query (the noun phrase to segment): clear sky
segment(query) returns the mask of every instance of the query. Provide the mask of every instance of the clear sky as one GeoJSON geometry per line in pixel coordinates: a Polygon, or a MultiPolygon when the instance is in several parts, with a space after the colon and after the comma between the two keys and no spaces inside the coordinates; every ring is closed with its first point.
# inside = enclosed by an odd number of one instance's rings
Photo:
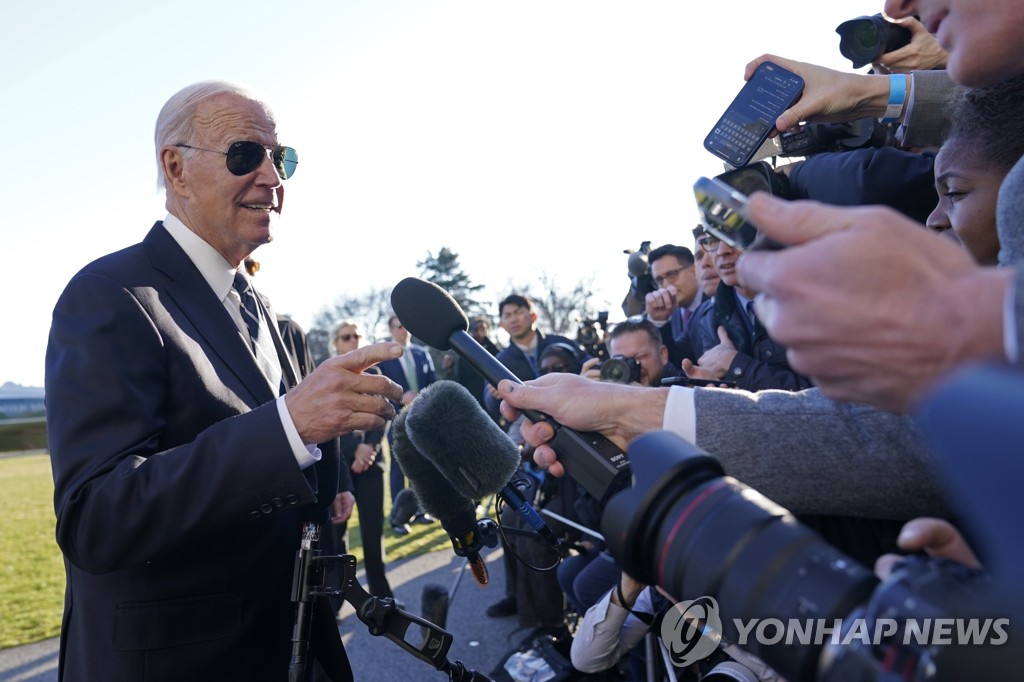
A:
{"type": "Polygon", "coordinates": [[[545,271],[566,287],[593,274],[599,294],[595,307],[622,316],[619,304],[628,286],[625,250],[647,240],[691,245],[697,215],[691,188],[697,176],[719,174],[723,165],[702,148],[702,139],[741,86],[744,63],[766,51],[847,70],[834,29],[843,20],[881,11],[881,0],[805,1],[416,0],[306,1],[41,0],[6,4],[0,22],[0,109],[6,161],[0,168],[5,214],[0,282],[6,318],[0,349],[0,381],[41,386],[51,308],[70,277],[88,261],[138,241],[165,212],[157,190],[153,128],[159,108],[170,95],[191,82],[214,78],[239,82],[264,96],[278,117],[281,141],[299,150],[299,169],[290,181],[276,241],[258,250],[260,290],[307,329],[318,310],[342,294],[356,295],[418,273],[416,263],[445,246],[457,252],[464,270],[486,288],[483,298],[496,302],[516,283],[532,281],[545,271]]]}

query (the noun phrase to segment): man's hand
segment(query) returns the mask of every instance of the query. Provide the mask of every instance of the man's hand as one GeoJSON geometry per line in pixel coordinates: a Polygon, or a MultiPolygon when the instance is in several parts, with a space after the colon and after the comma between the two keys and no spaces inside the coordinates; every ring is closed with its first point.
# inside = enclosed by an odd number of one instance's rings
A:
{"type": "Polygon", "coordinates": [[[713,380],[722,378],[727,372],[738,352],[728,334],[724,326],[719,326],[717,332],[721,343],[704,352],[698,360],[698,367],[690,367],[699,370],[699,374],[691,374],[688,370],[687,375],[693,378],[699,378],[713,380]]]}
{"type": "Polygon", "coordinates": [[[749,252],[738,259],[737,272],[741,284],[760,292],[755,301],[756,312],[772,338],[789,347],[787,357],[793,370],[811,377],[826,395],[837,400],[868,403],[891,411],[907,411],[933,383],[959,362],[974,359],[1004,359],[1002,315],[1003,299],[1014,274],[1011,270],[979,269],[966,251],[890,209],[879,207],[840,208],[808,201],[789,202],[756,192],[748,204],[751,220],[765,234],[793,247],[774,252],[749,252]]]}
{"type": "Polygon", "coordinates": [[[647,317],[653,321],[661,322],[668,321],[671,315],[675,310],[678,305],[677,290],[672,284],[645,295],[645,305],[647,317]]]}
{"type": "Polygon", "coordinates": [[[580,375],[589,379],[596,381],[600,381],[600,369],[598,366],[601,362],[600,358],[595,357],[585,361],[581,367],[580,375]]]}
{"type": "Polygon", "coordinates": [[[944,69],[949,55],[941,46],[936,38],[926,30],[922,23],[913,17],[908,17],[896,22],[911,31],[911,40],[907,45],[880,56],[877,62],[873,63],[873,67],[876,73],[885,74],[901,73],[906,74],[917,70],[944,69]]]}
{"type": "MultiPolygon", "coordinates": [[[[948,559],[975,568],[982,568],[981,563],[963,537],[953,525],[942,519],[923,517],[908,521],[903,527],[898,538],[897,543],[901,549],[907,552],[926,551],[930,556],[948,559]]],[[[875,572],[881,580],[887,578],[895,566],[903,557],[893,554],[880,556],[875,565],[875,572]]]]}
{"type": "Polygon", "coordinates": [[[331,523],[335,525],[340,525],[345,523],[350,519],[354,506],[354,497],[351,491],[340,491],[337,495],[332,504],[331,513],[331,523]]]}
{"type": "Polygon", "coordinates": [[[771,61],[801,76],[805,82],[805,89],[800,99],[776,120],[777,131],[783,132],[803,122],[814,123],[835,122],[844,123],[858,118],[877,117],[884,115],[888,103],[889,81],[885,76],[860,74],[838,71],[816,65],[794,61],[766,53],[746,65],[744,80],[749,80],[758,66],[763,62],[771,61]]]}
{"type": "Polygon", "coordinates": [[[353,473],[359,474],[364,472],[370,468],[374,463],[376,458],[376,447],[365,443],[361,443],[356,446],[353,458],[353,462],[350,468],[353,473]]]}
{"type": "Polygon", "coordinates": [[[395,412],[389,400],[398,401],[402,393],[401,387],[384,376],[377,374],[363,374],[364,370],[384,360],[400,357],[403,346],[392,341],[363,347],[346,354],[327,359],[297,386],[286,394],[285,402],[300,437],[304,443],[311,444],[323,442],[355,430],[373,431],[383,429],[387,420],[394,419],[395,412]]]}
{"type": "MultiPolygon", "coordinates": [[[[558,423],[580,431],[600,433],[623,449],[630,440],[644,432],[661,428],[668,389],[643,387],[606,382],[596,382],[581,376],[567,373],[552,373],[520,385],[504,379],[497,387],[502,398],[501,411],[504,418],[514,421],[519,415],[519,408],[537,410],[551,416],[558,423]]],[[[535,446],[534,460],[539,466],[549,469],[554,476],[561,476],[565,472],[553,449],[547,443],[554,435],[554,429],[549,422],[534,423],[527,418],[521,426],[521,433],[526,442],[535,446]]]]}

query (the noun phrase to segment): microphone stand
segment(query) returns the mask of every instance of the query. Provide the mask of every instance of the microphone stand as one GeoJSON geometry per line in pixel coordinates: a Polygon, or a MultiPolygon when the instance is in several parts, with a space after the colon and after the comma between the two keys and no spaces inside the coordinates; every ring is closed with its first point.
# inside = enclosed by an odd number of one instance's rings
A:
{"type": "Polygon", "coordinates": [[[446,673],[451,682],[492,682],[489,678],[465,666],[461,661],[450,662],[446,658],[454,638],[449,632],[426,620],[398,608],[393,598],[379,598],[367,593],[356,579],[356,557],[351,555],[322,556],[318,548],[319,526],[309,521],[304,526],[300,548],[297,553],[292,588],[292,600],[296,605],[292,641],[292,656],[289,665],[289,682],[307,682],[312,670],[309,652],[309,643],[314,599],[339,595],[353,606],[357,616],[374,636],[384,636],[415,657],[446,673]],[[340,563],[343,573],[340,589],[333,589],[325,584],[327,563],[340,563]]]}

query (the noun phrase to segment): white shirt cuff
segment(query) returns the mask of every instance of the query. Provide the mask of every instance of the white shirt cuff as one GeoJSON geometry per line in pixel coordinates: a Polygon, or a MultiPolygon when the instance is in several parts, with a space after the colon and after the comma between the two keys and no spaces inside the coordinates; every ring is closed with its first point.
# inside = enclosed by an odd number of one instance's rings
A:
{"type": "Polygon", "coordinates": [[[298,433],[285,402],[285,395],[277,398],[276,402],[280,418],[287,438],[297,463],[301,469],[305,469],[314,464],[321,459],[321,452],[317,444],[308,445],[303,443],[298,433]]]}
{"type": "Polygon", "coordinates": [[[663,420],[663,428],[675,433],[696,446],[696,422],[694,389],[689,387],[672,386],[667,399],[663,420]]]}

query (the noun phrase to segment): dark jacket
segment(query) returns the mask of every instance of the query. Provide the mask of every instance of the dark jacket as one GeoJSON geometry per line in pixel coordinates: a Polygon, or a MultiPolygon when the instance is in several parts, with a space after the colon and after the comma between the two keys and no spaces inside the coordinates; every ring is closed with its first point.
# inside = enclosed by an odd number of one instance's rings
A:
{"type": "Polygon", "coordinates": [[[702,321],[702,344],[705,350],[720,344],[717,328],[723,325],[738,352],[730,366],[724,379],[735,381],[738,388],[751,391],[771,389],[802,390],[813,385],[810,379],[792,370],[786,359],[786,348],[769,337],[758,319],[750,326],[746,311],[739,308],[739,301],[734,289],[723,282],[718,287],[714,299],[714,308],[710,314],[706,314],[702,321]]]}
{"type": "MultiPolygon", "coordinates": [[[[563,336],[551,334],[545,335],[537,329],[536,333],[538,338],[534,357],[529,360],[523,351],[513,343],[498,353],[496,359],[520,379],[525,381],[537,378],[534,367],[539,365],[539,358],[544,349],[551,344],[558,343],[568,344],[574,348],[579,348],[578,343],[563,336]]],[[[495,399],[485,385],[482,392],[487,412],[495,419],[500,419],[499,400],[495,399]]],[[[590,356],[583,356],[585,360],[590,356]]]]}

